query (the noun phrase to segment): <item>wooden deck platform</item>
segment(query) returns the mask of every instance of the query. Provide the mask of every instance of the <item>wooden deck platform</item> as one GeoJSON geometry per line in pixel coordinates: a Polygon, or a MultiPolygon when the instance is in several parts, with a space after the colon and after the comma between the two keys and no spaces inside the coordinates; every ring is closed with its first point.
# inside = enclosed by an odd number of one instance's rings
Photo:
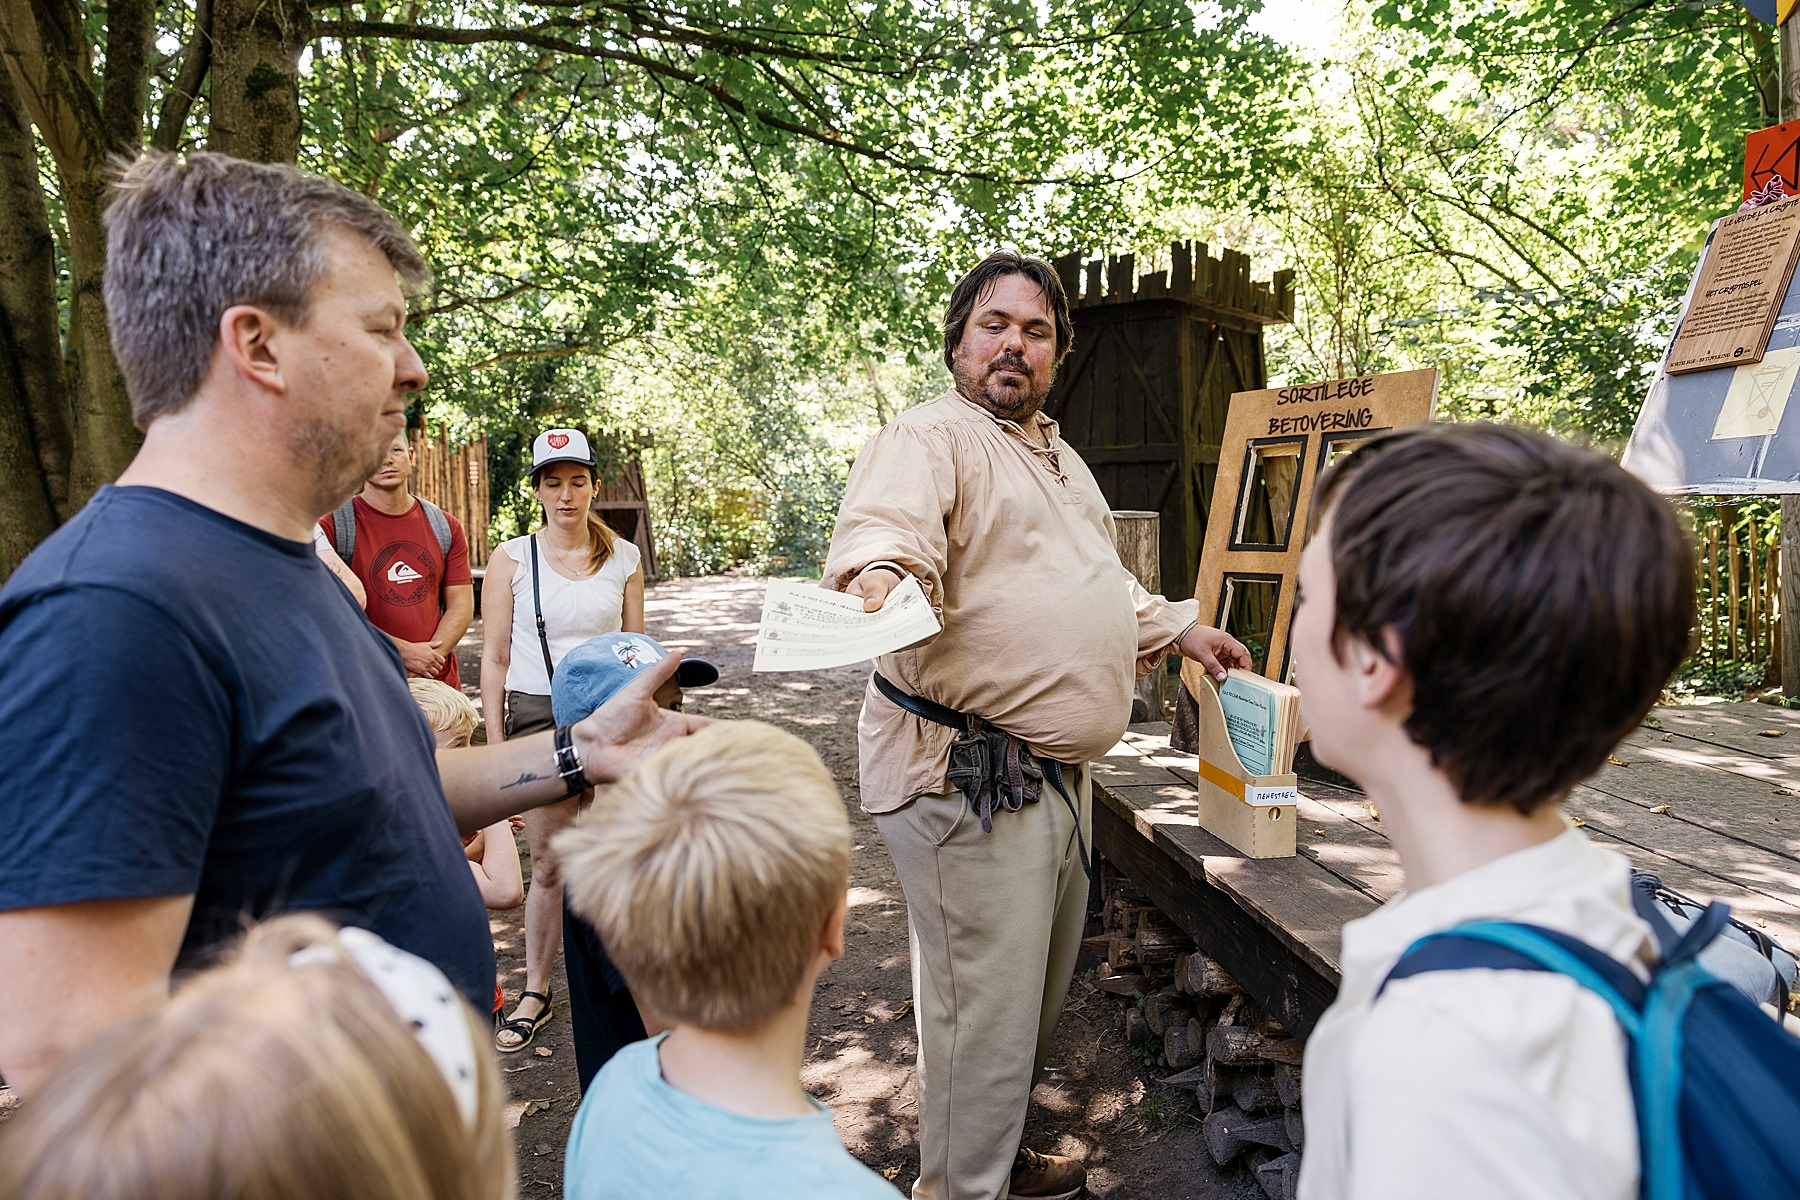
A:
{"type": "MultiPolygon", "coordinates": [[[[1396,894],[1402,884],[1399,863],[1365,797],[1352,790],[1301,780],[1297,858],[1251,861],[1198,827],[1195,814],[1193,758],[1168,751],[1167,725],[1140,725],[1093,768],[1095,849],[1126,874],[1269,1010],[1300,1036],[1307,1035],[1337,990],[1340,927],[1396,894]]],[[[1792,950],[1800,950],[1800,712],[1745,703],[1656,709],[1596,776],[1575,791],[1565,808],[1598,843],[1615,848],[1677,890],[1702,899],[1719,899],[1792,950]]]]}

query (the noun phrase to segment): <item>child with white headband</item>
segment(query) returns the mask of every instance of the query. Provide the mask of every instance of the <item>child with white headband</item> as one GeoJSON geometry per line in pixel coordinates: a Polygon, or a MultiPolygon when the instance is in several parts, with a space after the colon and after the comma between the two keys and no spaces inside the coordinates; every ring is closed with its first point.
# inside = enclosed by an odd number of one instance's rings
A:
{"type": "Polygon", "coordinates": [[[503,1096],[485,1025],[437,968],[359,928],[338,929],[318,916],[291,914],[251,930],[230,962],[191,978],[167,1003],[111,1032],[68,1059],[0,1134],[0,1196],[10,1200],[132,1200],[160,1196],[241,1195],[280,1200],[508,1200],[514,1195],[512,1147],[501,1117],[503,1096]]]}

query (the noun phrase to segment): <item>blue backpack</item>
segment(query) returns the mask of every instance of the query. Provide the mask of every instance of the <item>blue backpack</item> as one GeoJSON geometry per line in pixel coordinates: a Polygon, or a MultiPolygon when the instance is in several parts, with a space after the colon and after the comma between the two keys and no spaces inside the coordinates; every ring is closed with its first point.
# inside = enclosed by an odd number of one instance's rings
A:
{"type": "MultiPolygon", "coordinates": [[[[1427,972],[1475,968],[1549,971],[1567,975],[1608,1002],[1626,1034],[1641,1146],[1641,1196],[1648,1200],[1793,1200],[1800,1197],[1800,1041],[1734,987],[1707,972],[1694,958],[1726,928],[1729,907],[1714,901],[1680,937],[1669,937],[1648,986],[1615,960],[1569,935],[1528,924],[1476,921],[1418,939],[1406,950],[1382,984],[1427,972]]],[[[1652,921],[1660,939],[1665,928],[1652,921]]]]}

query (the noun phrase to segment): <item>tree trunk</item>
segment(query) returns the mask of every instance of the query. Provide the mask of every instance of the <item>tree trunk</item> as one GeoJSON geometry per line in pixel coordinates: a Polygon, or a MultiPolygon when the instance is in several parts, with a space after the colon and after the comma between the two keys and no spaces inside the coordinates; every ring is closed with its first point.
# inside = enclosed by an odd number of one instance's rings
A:
{"type": "MultiPolygon", "coordinates": [[[[1160,594],[1160,514],[1154,511],[1113,511],[1115,526],[1115,545],[1123,564],[1147,591],[1160,594]]],[[[1162,666],[1135,683],[1132,722],[1161,721],[1167,717],[1163,686],[1168,674],[1162,666]]]]}
{"type": "Polygon", "coordinates": [[[156,32],[156,0],[108,0],[104,72],[101,93],[101,113],[106,145],[115,152],[134,155],[143,143],[148,79],[156,32]]]}
{"type": "Polygon", "coordinates": [[[68,237],[65,248],[70,270],[70,305],[69,344],[75,368],[75,434],[71,478],[71,511],[84,503],[98,487],[115,479],[129,463],[142,439],[133,425],[128,392],[113,354],[103,294],[105,235],[101,217],[105,202],[108,174],[102,162],[79,174],[65,170],[59,174],[68,237]]]}
{"type": "MultiPolygon", "coordinates": [[[[48,3],[0,4],[0,39],[6,43],[10,83],[56,163],[67,241],[64,248],[70,274],[69,360],[74,365],[67,395],[73,418],[65,495],[53,497],[59,516],[76,510],[98,486],[122,472],[139,441],[131,424],[129,402],[111,350],[103,299],[104,237],[101,219],[109,173],[107,134],[91,79],[88,49],[68,11],[48,3]]],[[[20,215],[28,241],[33,220],[28,198],[20,215]]],[[[37,448],[56,459],[56,447],[52,441],[37,448]]],[[[126,90],[133,86],[124,72],[126,90]]]]}
{"type": "Polygon", "coordinates": [[[8,576],[28,552],[54,529],[59,519],[57,500],[68,493],[71,428],[57,317],[53,245],[46,207],[37,176],[36,153],[28,119],[8,74],[0,69],[0,212],[8,215],[0,224],[0,577],[8,576]]]}
{"type": "Polygon", "coordinates": [[[297,157],[302,127],[298,99],[299,58],[310,37],[312,21],[304,0],[215,0],[213,9],[210,149],[255,161],[293,163],[297,157]]]}

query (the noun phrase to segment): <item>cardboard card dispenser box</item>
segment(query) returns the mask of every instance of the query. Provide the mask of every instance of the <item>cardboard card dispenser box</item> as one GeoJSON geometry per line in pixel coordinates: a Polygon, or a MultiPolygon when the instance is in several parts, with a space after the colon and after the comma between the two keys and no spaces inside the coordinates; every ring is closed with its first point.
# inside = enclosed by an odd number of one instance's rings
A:
{"type": "Polygon", "coordinates": [[[1292,773],[1255,776],[1244,767],[1232,744],[1215,682],[1208,678],[1195,697],[1198,709],[1198,812],[1200,826],[1250,858],[1293,857],[1296,853],[1297,777],[1292,773]]]}

